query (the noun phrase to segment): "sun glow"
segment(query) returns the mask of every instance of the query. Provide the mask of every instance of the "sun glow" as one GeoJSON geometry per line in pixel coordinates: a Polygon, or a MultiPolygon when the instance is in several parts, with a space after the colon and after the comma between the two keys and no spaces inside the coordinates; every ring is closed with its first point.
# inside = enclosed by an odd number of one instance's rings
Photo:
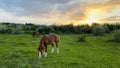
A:
{"type": "Polygon", "coordinates": [[[98,23],[99,21],[99,17],[102,10],[98,9],[90,9],[86,12],[87,14],[87,18],[84,20],[83,21],[84,24],[92,25],[92,23],[98,23]]]}
{"type": "Polygon", "coordinates": [[[89,20],[85,20],[84,23],[90,25],[92,25],[92,23],[96,23],[98,21],[94,19],[87,19],[89,20]]]}

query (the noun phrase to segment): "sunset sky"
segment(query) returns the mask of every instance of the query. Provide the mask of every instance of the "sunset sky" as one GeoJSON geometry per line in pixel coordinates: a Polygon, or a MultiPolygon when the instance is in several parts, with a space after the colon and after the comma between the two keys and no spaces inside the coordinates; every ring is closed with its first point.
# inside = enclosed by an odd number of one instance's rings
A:
{"type": "Polygon", "coordinates": [[[93,22],[100,22],[99,20],[113,16],[120,16],[120,0],[0,0],[0,22],[7,22],[24,23],[28,23],[41,24],[50,25],[54,23],[58,24],[66,24],[73,23],[74,25],[83,24],[91,24],[93,22]]]}

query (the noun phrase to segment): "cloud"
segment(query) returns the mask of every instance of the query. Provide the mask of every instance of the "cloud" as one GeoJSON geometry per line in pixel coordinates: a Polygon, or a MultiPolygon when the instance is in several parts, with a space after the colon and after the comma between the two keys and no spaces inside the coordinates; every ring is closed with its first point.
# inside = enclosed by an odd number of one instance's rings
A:
{"type": "Polygon", "coordinates": [[[17,15],[26,16],[24,15],[32,16],[43,15],[41,14],[45,15],[43,14],[48,14],[52,11],[52,7],[54,7],[54,5],[59,4],[63,3],[62,4],[69,2],[66,0],[9,0],[11,1],[6,0],[2,0],[0,1],[1,5],[0,3],[1,9],[2,7],[5,11],[10,12],[17,15]]]}
{"type": "MultiPolygon", "coordinates": [[[[57,22],[64,22],[68,23],[76,21],[83,20],[89,17],[91,11],[93,10],[97,10],[97,11],[99,10],[96,15],[98,15],[102,16],[101,13],[104,15],[103,16],[106,14],[107,15],[109,13],[113,13],[114,15],[113,11],[114,13],[113,9],[118,6],[120,6],[120,1],[118,0],[86,0],[88,1],[84,0],[0,0],[0,7],[4,12],[4,17],[7,16],[7,13],[11,14],[13,19],[12,20],[16,18],[18,20],[14,20],[17,22],[18,21],[23,22],[19,20],[24,20],[25,23],[25,21],[28,22],[34,22],[38,23],[43,24],[43,23],[50,24],[57,22]],[[106,13],[104,14],[103,13],[106,13]]],[[[2,13],[1,11],[0,13],[2,13]]],[[[10,16],[9,14],[8,16],[10,16]]],[[[10,22],[10,19],[9,20],[10,22]]]]}
{"type": "Polygon", "coordinates": [[[85,5],[85,9],[100,9],[104,11],[109,11],[116,7],[116,6],[120,6],[120,0],[109,0],[105,2],[101,2],[95,3],[96,2],[90,3],[85,5]]]}

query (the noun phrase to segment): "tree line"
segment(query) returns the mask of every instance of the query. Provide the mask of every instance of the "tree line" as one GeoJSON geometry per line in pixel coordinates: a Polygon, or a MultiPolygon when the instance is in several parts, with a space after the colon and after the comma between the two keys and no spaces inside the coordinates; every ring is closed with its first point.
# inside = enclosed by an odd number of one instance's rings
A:
{"type": "Polygon", "coordinates": [[[30,23],[22,24],[8,23],[0,23],[0,34],[8,33],[11,34],[15,34],[26,33],[30,33],[35,32],[35,31],[40,33],[41,34],[57,33],[60,34],[83,34],[81,33],[89,34],[94,33],[92,34],[99,35],[103,35],[104,33],[108,33],[114,30],[119,29],[120,29],[120,24],[101,24],[103,25],[95,23],[94,23],[90,26],[86,24],[87,25],[81,25],[73,26],[73,24],[63,25],[48,25],[50,26],[44,25],[37,25],[30,23]]]}

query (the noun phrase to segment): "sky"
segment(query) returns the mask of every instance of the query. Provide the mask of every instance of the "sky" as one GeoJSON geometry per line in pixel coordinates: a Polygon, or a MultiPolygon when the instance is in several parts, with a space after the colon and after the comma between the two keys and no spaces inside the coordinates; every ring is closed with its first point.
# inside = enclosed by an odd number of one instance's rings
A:
{"type": "Polygon", "coordinates": [[[91,24],[92,22],[96,22],[103,23],[99,21],[102,19],[107,18],[114,16],[120,16],[120,0],[0,0],[0,22],[6,22],[23,23],[30,23],[39,24],[50,25],[54,24],[58,25],[65,24],[71,24],[71,23],[75,25],[84,24],[91,24]]]}

